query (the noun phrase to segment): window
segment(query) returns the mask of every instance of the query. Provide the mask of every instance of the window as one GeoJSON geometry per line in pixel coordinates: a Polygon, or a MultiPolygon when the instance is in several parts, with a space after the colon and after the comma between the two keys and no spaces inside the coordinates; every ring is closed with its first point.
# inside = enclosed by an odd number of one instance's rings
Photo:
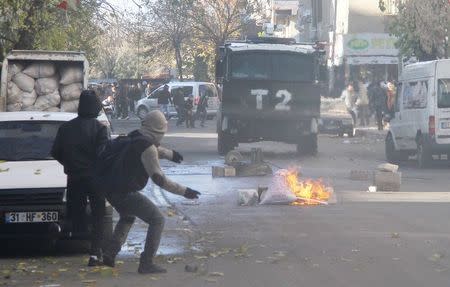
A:
{"type": "Polygon", "coordinates": [[[416,81],[412,82],[406,83],[404,88],[403,95],[403,105],[404,109],[418,109],[425,108],[427,105],[428,85],[428,81],[416,81]]]}
{"type": "Polygon", "coordinates": [[[450,108],[450,79],[439,79],[438,84],[438,108],[450,108]]]}
{"type": "Polygon", "coordinates": [[[188,96],[193,94],[193,87],[191,86],[176,86],[178,87],[173,87],[171,90],[171,95],[173,96],[177,94],[178,93],[182,93],[183,97],[188,97],[188,96]]]}
{"type": "Polygon", "coordinates": [[[212,97],[216,97],[217,95],[215,87],[211,85],[200,85],[199,87],[200,95],[200,97],[202,92],[206,93],[206,95],[208,98],[212,97]]]}
{"type": "Polygon", "coordinates": [[[31,160],[42,160],[51,159],[51,149],[58,130],[62,122],[41,122],[16,121],[12,122],[4,122],[0,123],[0,160],[16,161],[31,160]]]}
{"type": "Polygon", "coordinates": [[[296,53],[289,53],[272,52],[268,53],[252,53],[236,54],[232,56],[231,77],[235,79],[258,80],[264,80],[308,82],[312,82],[314,79],[315,68],[314,70],[314,57],[309,55],[304,55],[296,53]]]}
{"type": "Polygon", "coordinates": [[[313,57],[299,54],[273,54],[272,57],[273,69],[272,73],[273,73],[272,79],[280,81],[289,81],[312,82],[314,79],[314,68],[313,57]]]}
{"type": "Polygon", "coordinates": [[[252,54],[236,54],[232,56],[231,65],[231,74],[232,78],[237,79],[253,79],[262,80],[270,78],[270,58],[266,55],[262,53],[254,53],[252,54]]]}

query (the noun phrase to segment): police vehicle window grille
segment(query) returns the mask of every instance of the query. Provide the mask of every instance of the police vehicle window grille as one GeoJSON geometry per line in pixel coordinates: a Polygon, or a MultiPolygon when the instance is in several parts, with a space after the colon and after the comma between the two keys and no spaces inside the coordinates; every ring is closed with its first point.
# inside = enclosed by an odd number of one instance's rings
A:
{"type": "Polygon", "coordinates": [[[314,79],[314,66],[313,57],[309,56],[294,54],[278,54],[273,56],[272,54],[273,72],[272,80],[283,81],[308,82],[312,82],[314,79]]]}
{"type": "Polygon", "coordinates": [[[249,54],[233,55],[231,63],[231,77],[235,79],[250,79],[263,80],[270,79],[270,60],[267,55],[260,53],[262,54],[249,54]]]}

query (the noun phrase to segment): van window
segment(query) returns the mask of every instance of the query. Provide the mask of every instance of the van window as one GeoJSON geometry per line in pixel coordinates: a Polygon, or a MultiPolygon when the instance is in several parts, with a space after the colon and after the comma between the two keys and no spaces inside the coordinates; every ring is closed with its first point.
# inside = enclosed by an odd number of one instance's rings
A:
{"type": "Polygon", "coordinates": [[[438,108],[450,108],[450,79],[439,79],[438,84],[438,108]]]}
{"type": "Polygon", "coordinates": [[[200,96],[201,94],[201,93],[205,92],[207,97],[209,98],[212,97],[217,97],[217,93],[215,87],[211,85],[201,85],[199,86],[200,96]]]}
{"type": "Polygon", "coordinates": [[[403,95],[403,105],[404,109],[417,109],[426,108],[427,104],[428,86],[428,81],[415,81],[406,83],[404,88],[403,95]]]}
{"type": "Polygon", "coordinates": [[[171,89],[171,95],[174,96],[176,94],[181,92],[183,95],[183,97],[188,97],[188,96],[193,94],[193,86],[176,86],[171,89]]]}

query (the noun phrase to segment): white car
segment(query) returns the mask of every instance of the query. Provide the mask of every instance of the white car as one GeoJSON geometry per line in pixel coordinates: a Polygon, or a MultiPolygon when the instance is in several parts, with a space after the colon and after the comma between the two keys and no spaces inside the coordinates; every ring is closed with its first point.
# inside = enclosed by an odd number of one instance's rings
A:
{"type": "MultiPolygon", "coordinates": [[[[189,95],[193,95],[194,99],[194,113],[200,98],[200,93],[202,90],[206,92],[208,97],[208,106],[207,110],[208,118],[213,118],[216,114],[220,104],[217,88],[213,83],[203,82],[171,82],[167,84],[172,95],[179,91],[183,93],[185,100],[189,95]]],[[[154,90],[150,95],[145,97],[137,102],[135,111],[139,118],[143,119],[149,111],[159,109],[157,102],[160,93],[163,91],[164,85],[162,85],[154,90]]],[[[170,104],[169,109],[169,113],[170,117],[175,117],[177,113],[174,106],[170,104]]]]}
{"type": "Polygon", "coordinates": [[[388,134],[386,138],[386,153],[387,159],[391,162],[397,162],[401,160],[407,159],[409,155],[417,154],[418,163],[419,167],[423,167],[430,163],[433,155],[439,155],[446,154],[449,158],[450,154],[450,60],[446,59],[412,64],[405,67],[399,80],[396,99],[395,108],[390,120],[388,134]]]}
{"type": "MultiPolygon", "coordinates": [[[[0,238],[20,238],[41,237],[64,238],[88,238],[88,229],[80,233],[75,233],[71,230],[70,219],[67,214],[66,197],[66,176],[63,171],[63,167],[55,160],[50,155],[54,140],[60,125],[76,117],[76,113],[50,112],[0,112],[0,238]]],[[[105,216],[106,232],[111,232],[112,226],[112,209],[109,204],[105,216]]]]}

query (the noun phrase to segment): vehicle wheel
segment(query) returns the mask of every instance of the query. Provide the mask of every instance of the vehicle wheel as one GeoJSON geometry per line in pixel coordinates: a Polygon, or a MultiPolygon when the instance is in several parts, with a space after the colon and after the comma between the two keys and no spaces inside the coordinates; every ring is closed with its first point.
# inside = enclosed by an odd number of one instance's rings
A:
{"type": "Polygon", "coordinates": [[[417,163],[419,168],[425,168],[429,166],[432,160],[432,155],[429,149],[421,142],[419,142],[417,146],[417,163]]]}
{"type": "Polygon", "coordinates": [[[138,115],[138,116],[141,120],[145,118],[145,117],[149,112],[147,108],[143,107],[139,107],[137,115],[138,115]]]}
{"type": "Polygon", "coordinates": [[[226,155],[229,151],[233,150],[235,145],[234,144],[232,136],[220,130],[218,130],[218,143],[217,148],[218,146],[218,151],[219,155],[226,155]]]}
{"type": "Polygon", "coordinates": [[[299,139],[299,143],[297,145],[297,153],[300,155],[313,155],[313,156],[317,155],[318,147],[318,143],[317,134],[313,134],[313,135],[302,137],[299,139]]]}

